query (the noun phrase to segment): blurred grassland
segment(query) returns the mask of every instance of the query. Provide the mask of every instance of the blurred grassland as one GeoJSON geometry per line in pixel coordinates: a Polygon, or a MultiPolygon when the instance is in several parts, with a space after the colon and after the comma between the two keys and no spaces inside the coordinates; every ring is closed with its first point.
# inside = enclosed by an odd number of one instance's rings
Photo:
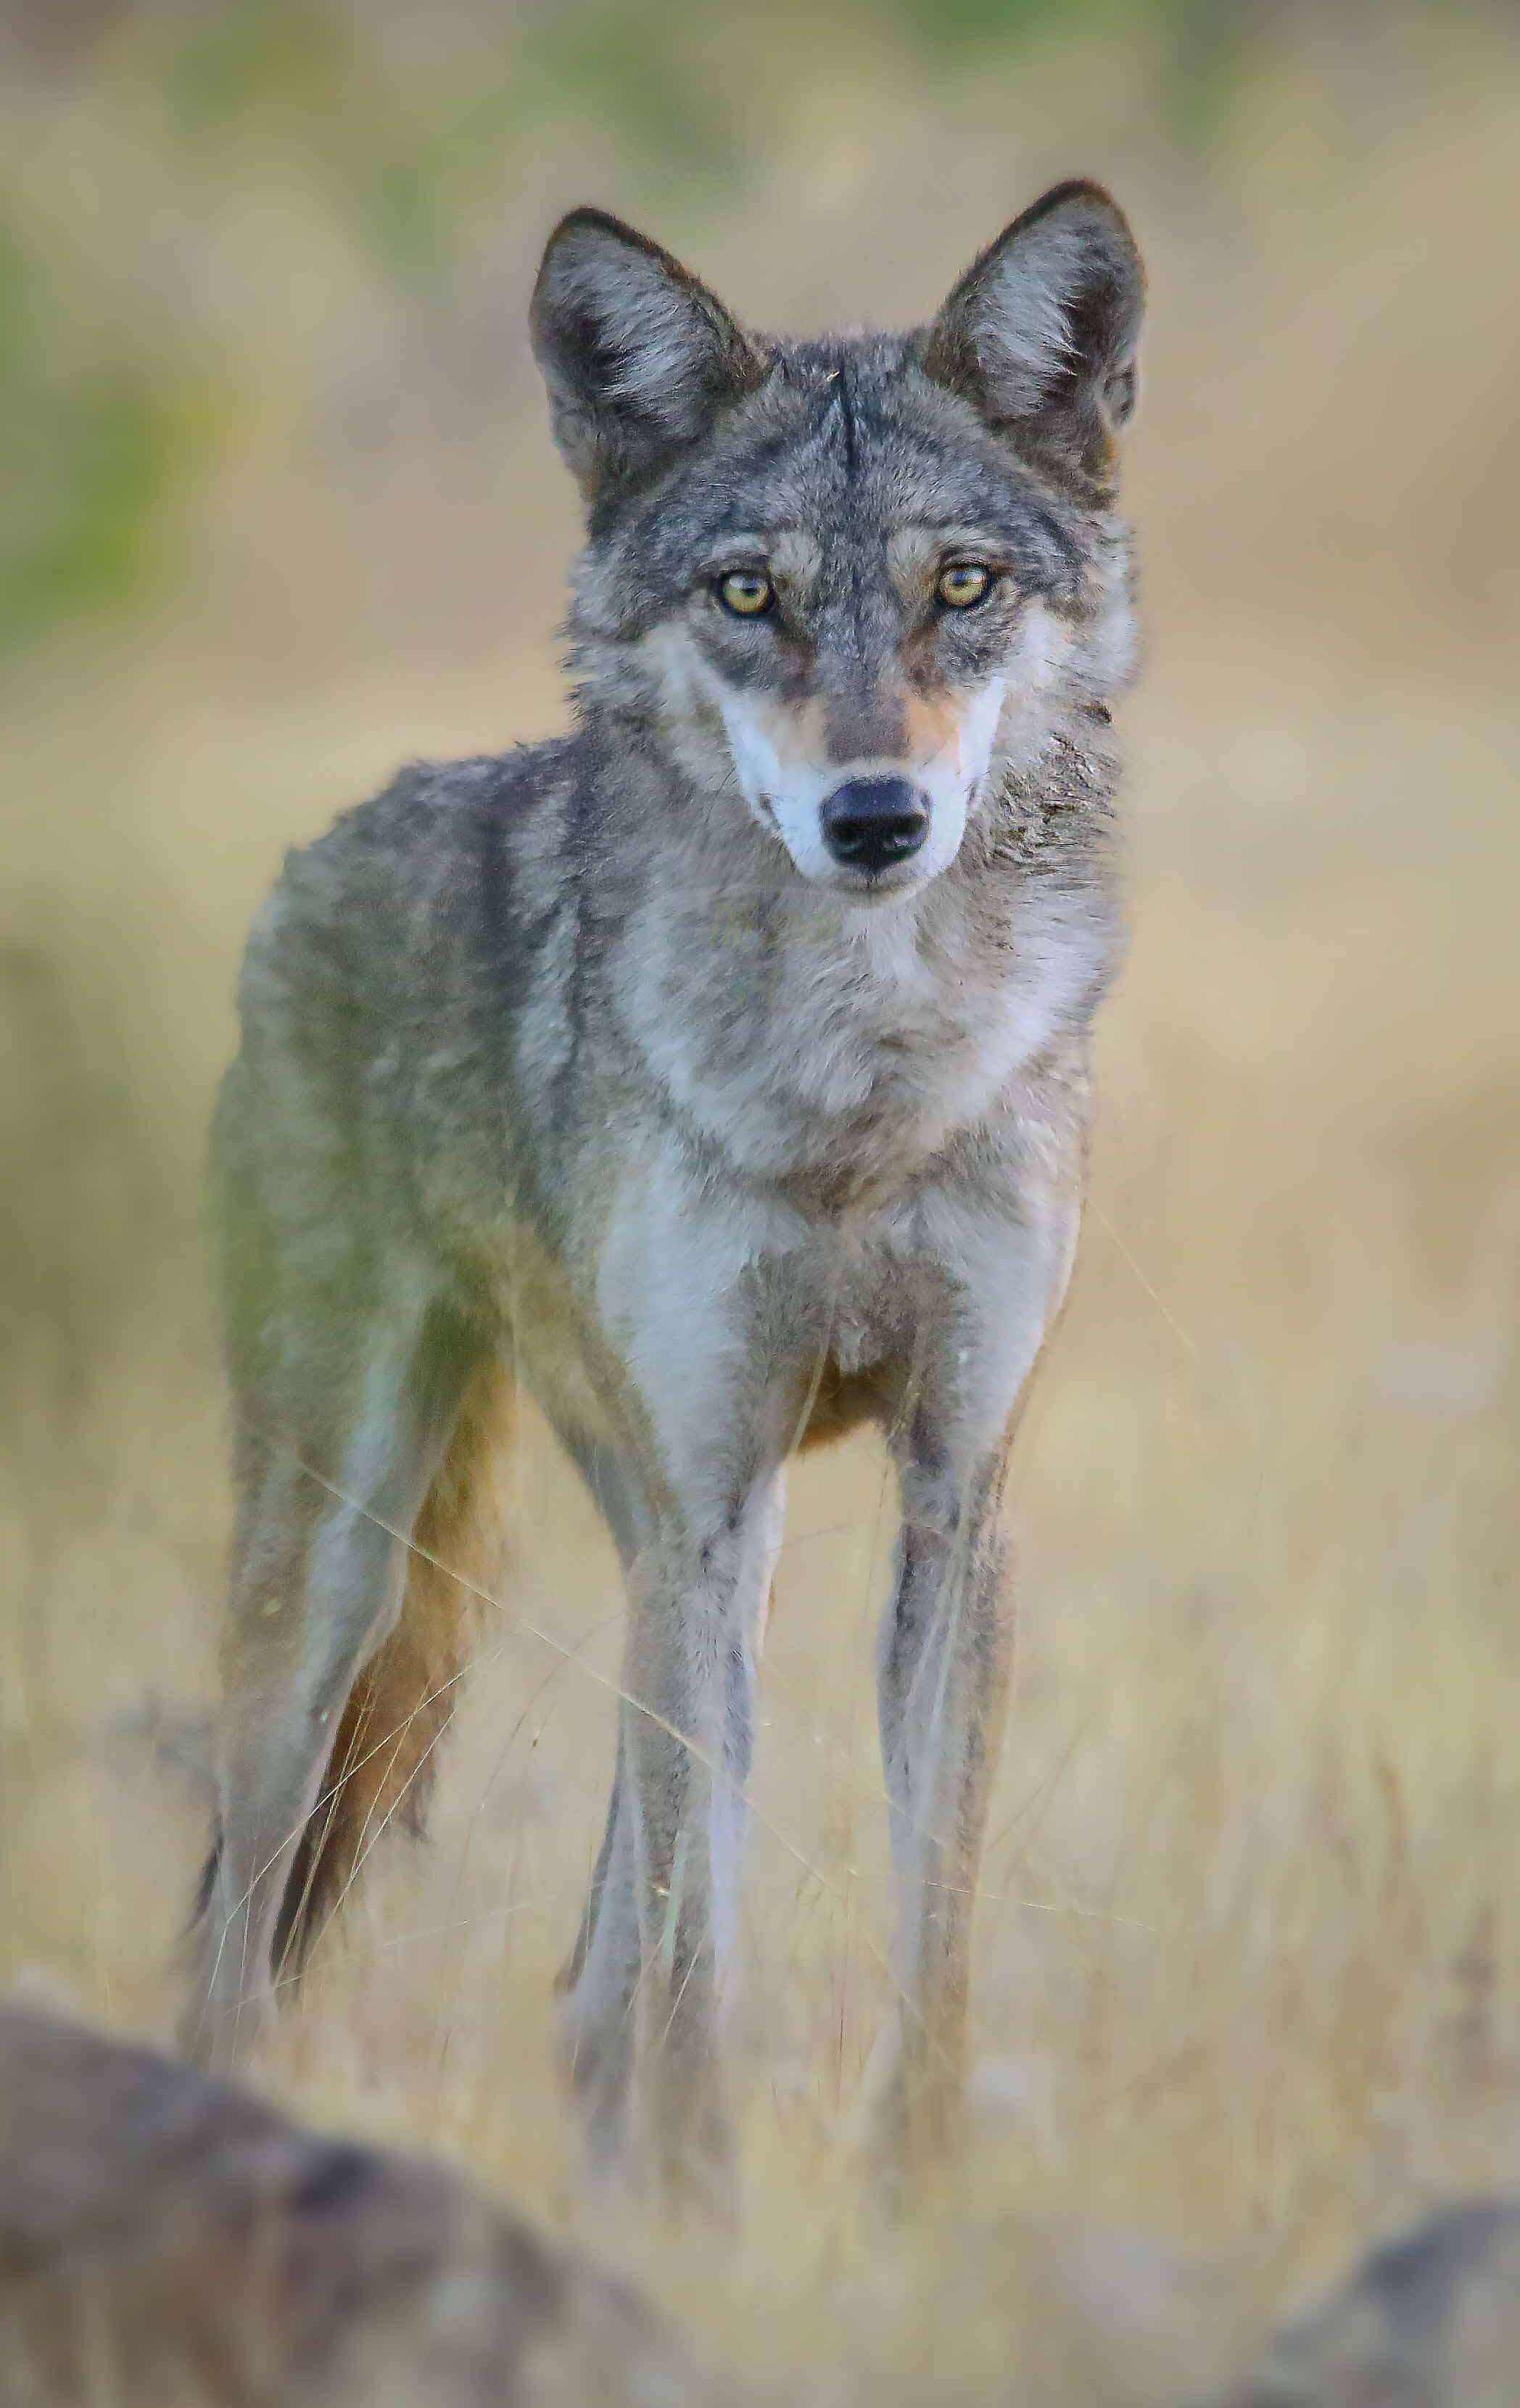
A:
{"type": "MultiPolygon", "coordinates": [[[[120,2026],[166,2028],[167,1956],[198,1842],[194,1721],[208,1694],[227,1507],[223,1416],[196,1214],[199,1159],[243,929],[280,855],[409,753],[494,746],[558,723],[553,636],[575,526],[522,331],[538,244],[558,208],[589,197],[638,216],[762,323],[921,316],[1008,214],[1059,173],[1097,172],[1129,205],[1154,269],[1153,322],[1128,490],[1143,539],[1152,664],[1124,718],[1131,751],[1132,956],[1102,1028],[1092,1207],[1071,1306],[1019,1440],[1025,1654],[984,1875],[973,2140],[923,2224],[882,2237],[850,2160],[864,2064],[888,1996],[881,1784],[873,1751],[868,1646],[892,1523],[880,1455],[851,1447],[797,1477],[766,1677],[738,2035],[750,2206],[736,2239],[604,2232],[709,2339],[772,2373],[783,2397],[825,2357],[876,2398],[1175,2400],[1352,2242],[1436,2194],[1520,2181],[1515,1264],[1520,1232],[1513,413],[1520,327],[1513,265],[1520,32],[1483,8],[896,6],[679,11],[673,6],[126,7],[78,1],[0,18],[0,438],[23,469],[0,495],[0,1969],[35,1965],[120,2026]]],[[[259,2075],[317,2116],[443,2147],[552,2219],[595,2229],[548,2068],[549,1995],[598,1833],[620,1637],[611,1552],[538,1439],[512,1469],[518,1549],[452,1742],[430,1849],[388,1848],[259,2075]]]]}

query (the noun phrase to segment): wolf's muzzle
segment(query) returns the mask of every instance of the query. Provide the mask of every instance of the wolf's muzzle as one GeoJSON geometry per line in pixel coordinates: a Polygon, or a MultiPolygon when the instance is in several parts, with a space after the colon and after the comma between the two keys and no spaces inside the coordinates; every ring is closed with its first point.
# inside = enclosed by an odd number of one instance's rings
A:
{"type": "Polygon", "coordinates": [[[929,814],[926,800],[908,779],[885,776],[848,780],[824,800],[820,814],[823,837],[830,853],[841,866],[874,875],[909,858],[922,848],[928,831],[929,814]]]}

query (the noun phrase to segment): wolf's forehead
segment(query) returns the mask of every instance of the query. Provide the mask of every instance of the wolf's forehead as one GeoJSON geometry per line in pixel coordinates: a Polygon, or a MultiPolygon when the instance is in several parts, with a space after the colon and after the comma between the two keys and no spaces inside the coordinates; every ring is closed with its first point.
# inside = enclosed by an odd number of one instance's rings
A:
{"type": "Polygon", "coordinates": [[[1013,456],[972,426],[959,427],[938,396],[922,406],[911,373],[853,386],[848,369],[838,376],[823,373],[757,396],[752,411],[719,432],[682,486],[664,496],[654,528],[646,528],[671,571],[731,544],[765,550],[778,570],[803,584],[830,582],[869,561],[878,571],[886,552],[896,566],[916,567],[915,546],[930,552],[940,537],[985,533],[1035,570],[1037,582],[1059,582],[1074,568],[1081,544],[1057,503],[1013,456]]]}
{"type": "Polygon", "coordinates": [[[867,344],[861,351],[787,356],[762,388],[721,423],[679,470],[613,520],[592,548],[601,584],[597,608],[642,624],[680,605],[697,581],[757,553],[818,605],[888,583],[913,585],[921,571],[905,559],[920,538],[926,548],[983,536],[1015,564],[1023,583],[1061,608],[1077,606],[1092,537],[1076,511],[965,406],[929,382],[900,346],[867,344]]]}
{"type": "Polygon", "coordinates": [[[958,454],[952,446],[936,446],[906,423],[873,419],[861,411],[846,443],[831,426],[801,431],[727,462],[723,492],[712,494],[721,519],[736,529],[745,521],[772,539],[782,539],[823,552],[867,538],[884,538],[899,528],[1005,519],[1017,508],[1013,482],[972,451],[958,454]]]}

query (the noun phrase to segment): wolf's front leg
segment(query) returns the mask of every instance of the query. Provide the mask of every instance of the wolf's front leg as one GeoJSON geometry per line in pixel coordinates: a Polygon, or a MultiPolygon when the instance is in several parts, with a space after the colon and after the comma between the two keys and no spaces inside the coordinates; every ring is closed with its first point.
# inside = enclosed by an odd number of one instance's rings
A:
{"type": "Polygon", "coordinates": [[[564,1982],[562,2042],[595,2159],[651,2172],[663,2187],[702,2186],[726,2166],[728,2137],[718,2049],[720,2017],[737,1920],[737,1883],[753,1741],[755,1663],[782,1526],[783,1455],[796,1405],[754,1321],[761,1238],[739,1211],[712,1213],[698,1188],[674,1170],[642,1182],[610,1234],[599,1298],[629,1382],[609,1405],[618,1429],[615,1472],[629,1601],[616,1772],[608,1825],[579,1939],[564,1982]]]}
{"type": "Polygon", "coordinates": [[[781,1475],[772,1472],[733,1511],[690,1527],[660,1531],[633,1561],[616,1777],[606,1842],[565,2000],[563,2037],[574,2087],[585,2112],[595,2157],[642,2163],[665,2187],[702,2186],[724,2172],[730,2145],[718,2053],[719,2026],[737,1920],[737,1883],[752,1751],[756,1651],[780,1531],[781,1475]]]}
{"type": "Polygon", "coordinates": [[[1001,1742],[1015,1648],[1010,1548],[997,1523],[1015,1410],[1067,1284],[1076,1231],[1075,1200],[1042,1213],[964,1220],[955,1246],[927,1283],[938,1292],[894,1446],[901,1482],[902,1521],[895,1591],[882,1628],[878,1660],[878,1707],[898,1902],[898,2023],[890,2077],[881,2099],[878,2140],[889,2172],[943,2150],[954,2134],[966,2058],[972,1922],[985,1824],[1001,1742]]]}
{"type": "Polygon", "coordinates": [[[992,1460],[980,1469],[967,1498],[947,1498],[935,1480],[909,1469],[904,1477],[905,1515],[896,1594],[882,1627],[878,1668],[879,1715],[898,1899],[898,2034],[879,2137],[888,2166],[942,2151],[953,2136],[966,2053],[972,1912],[991,1788],[998,1756],[1013,1660],[1014,1613],[1005,1541],[994,1526],[1001,1464],[992,1460]]]}

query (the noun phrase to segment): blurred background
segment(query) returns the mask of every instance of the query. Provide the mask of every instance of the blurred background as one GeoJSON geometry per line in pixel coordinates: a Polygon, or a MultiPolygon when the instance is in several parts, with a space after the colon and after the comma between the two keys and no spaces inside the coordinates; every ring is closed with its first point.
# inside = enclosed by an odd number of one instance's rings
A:
{"type": "MultiPolygon", "coordinates": [[[[227,1450],[198,1211],[204,1133],[246,924],[288,845],[312,836],[404,756],[498,747],[562,722],[554,632],[577,531],[570,483],[553,460],[523,322],[538,252],[554,216],[588,198],[635,217],[759,323],[907,322],[931,311],[972,253],[1051,179],[1095,173],[1128,209],[1152,265],[1142,408],[1127,497],[1141,532],[1150,661],[1126,705],[1133,949],[1102,1025],[1093,1202],[1070,1311],[1019,1442],[1023,1668],[986,1862],[974,2135],[933,2214],[884,2241],[853,2169],[862,2069],[889,1995],[869,1627],[884,1582],[893,1503],[868,1444],[810,1465],[797,1481],[767,1678],[739,2012],[749,2209],[720,2259],[701,2236],[602,2235],[709,2335],[787,2383],[825,2352],[849,2360],[882,2397],[1170,2398],[1386,2219],[1453,2190],[1520,2183],[1516,1242],[1520,1239],[1516,710],[1519,24],[1512,7],[1374,0],[0,0],[0,1973],[27,1969],[116,2024],[163,2033],[173,2012],[171,1951],[200,1841],[205,1728],[229,1502],[227,1450]]],[[[389,1847],[259,2077],[309,2113],[428,2141],[543,2214],[581,2225],[573,2156],[548,2074],[549,1980],[570,1941],[609,1770],[619,1598],[609,1550],[536,1437],[515,1473],[518,1544],[457,1727],[428,1853],[389,1847]]]]}

